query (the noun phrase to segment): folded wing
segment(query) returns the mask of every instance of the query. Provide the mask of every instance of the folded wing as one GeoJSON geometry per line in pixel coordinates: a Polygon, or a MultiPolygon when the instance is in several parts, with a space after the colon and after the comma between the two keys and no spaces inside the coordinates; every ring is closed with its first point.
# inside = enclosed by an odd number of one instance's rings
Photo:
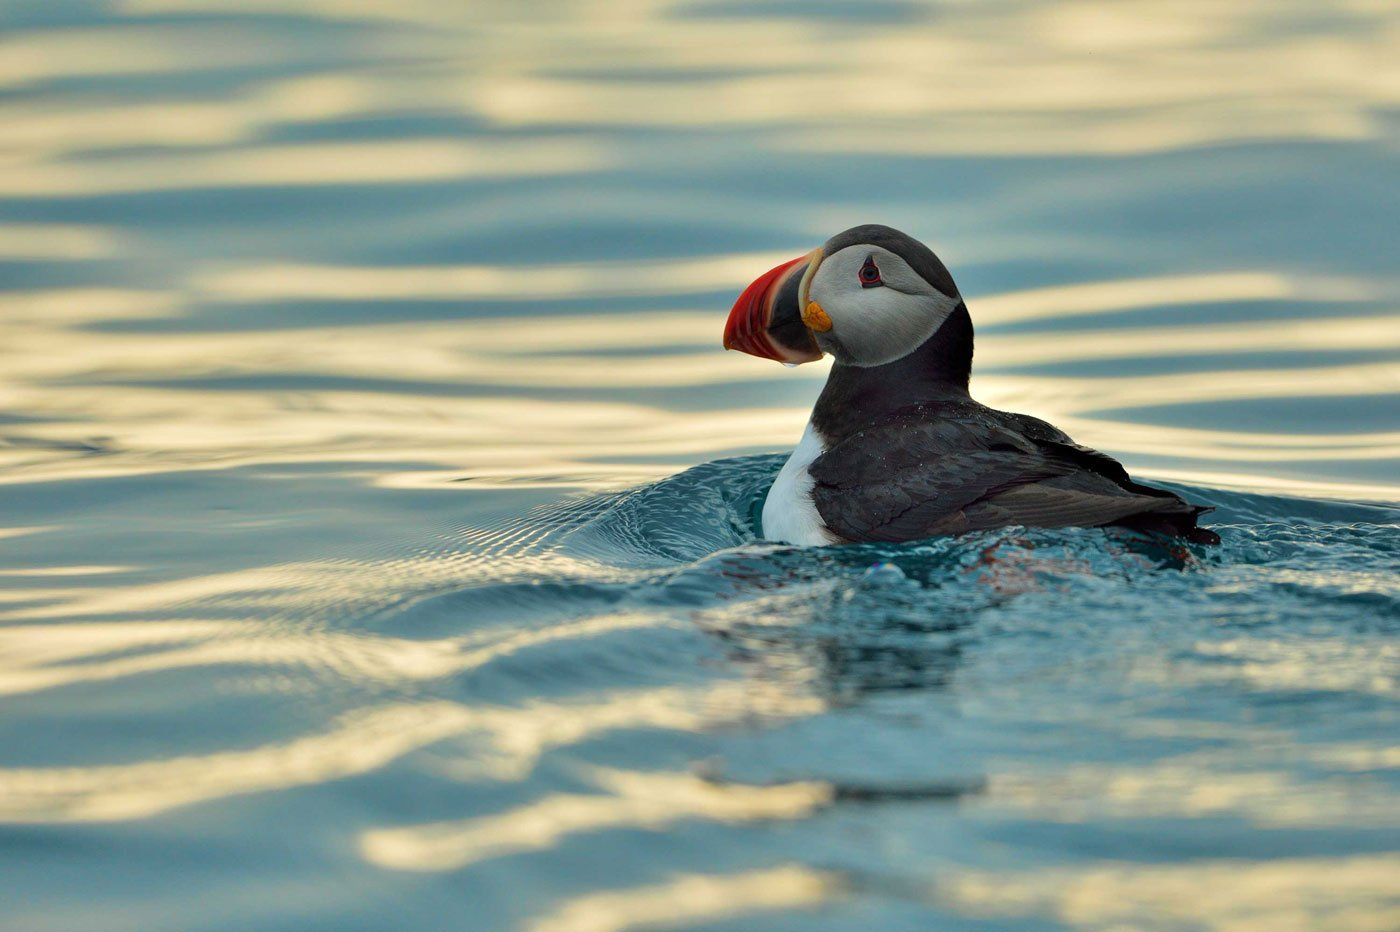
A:
{"type": "Polygon", "coordinates": [[[829,529],[849,541],[899,541],[1011,525],[1054,527],[1120,524],[1207,540],[1215,535],[1195,528],[1196,515],[1206,510],[1189,504],[1171,492],[1133,482],[1118,462],[1101,453],[1078,445],[1043,422],[973,404],[922,405],[891,416],[850,435],[812,463],[813,501],[829,529]]]}

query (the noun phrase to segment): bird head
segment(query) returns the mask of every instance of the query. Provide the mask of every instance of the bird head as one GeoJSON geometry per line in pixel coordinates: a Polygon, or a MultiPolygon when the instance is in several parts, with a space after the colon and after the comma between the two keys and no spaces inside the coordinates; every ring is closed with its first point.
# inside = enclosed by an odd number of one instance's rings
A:
{"type": "Polygon", "coordinates": [[[933,335],[962,300],[948,271],[930,249],[908,235],[881,225],[862,225],[837,234],[819,248],[764,273],[744,290],[730,312],[724,333],[724,347],[793,364],[814,361],[829,352],[839,363],[862,367],[879,366],[907,355],[933,335]]]}

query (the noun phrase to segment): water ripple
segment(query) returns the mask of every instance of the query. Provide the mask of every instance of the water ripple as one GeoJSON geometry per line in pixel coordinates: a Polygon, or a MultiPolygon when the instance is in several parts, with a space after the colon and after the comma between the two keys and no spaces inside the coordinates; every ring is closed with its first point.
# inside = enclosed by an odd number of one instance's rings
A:
{"type": "Polygon", "coordinates": [[[640,0],[566,3],[320,0],[125,0],[7,4],[0,12],[0,582],[0,858],[7,922],[18,928],[453,927],[610,930],[680,924],[927,928],[973,924],[1392,928],[1393,920],[1397,575],[1399,285],[1393,267],[1397,11],[1369,0],[1148,4],[640,0]],[[869,220],[908,228],[948,259],[979,328],[975,389],[984,401],[1042,416],[1214,511],[1223,546],[1183,550],[1113,531],[1011,529],[896,547],[788,548],[757,540],[757,508],[785,449],[797,438],[825,370],[771,367],[718,349],[723,312],[753,274],[869,220]]]}

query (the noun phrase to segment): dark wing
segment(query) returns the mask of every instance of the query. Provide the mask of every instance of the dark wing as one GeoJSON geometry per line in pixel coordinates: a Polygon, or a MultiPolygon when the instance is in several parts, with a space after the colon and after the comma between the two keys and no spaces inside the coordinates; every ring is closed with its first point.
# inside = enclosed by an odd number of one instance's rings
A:
{"type": "Polygon", "coordinates": [[[1075,443],[1050,425],[1017,415],[960,405],[910,410],[864,428],[832,447],[812,463],[813,501],[829,529],[849,541],[899,541],[1011,525],[1044,527],[1091,526],[1118,523],[1177,534],[1193,528],[1198,510],[1172,493],[1134,483],[1115,459],[1075,443]]]}

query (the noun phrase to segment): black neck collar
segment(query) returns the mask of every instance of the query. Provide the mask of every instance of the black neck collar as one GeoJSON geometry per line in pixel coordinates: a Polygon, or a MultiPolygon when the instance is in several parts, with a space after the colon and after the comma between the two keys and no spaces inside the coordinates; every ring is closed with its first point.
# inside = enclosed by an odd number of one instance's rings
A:
{"type": "Polygon", "coordinates": [[[973,350],[973,328],[966,306],[960,301],[936,332],[911,353],[885,365],[864,368],[835,363],[812,414],[812,424],[827,443],[835,443],[879,417],[911,404],[931,400],[968,397],[968,386],[973,350]]]}

